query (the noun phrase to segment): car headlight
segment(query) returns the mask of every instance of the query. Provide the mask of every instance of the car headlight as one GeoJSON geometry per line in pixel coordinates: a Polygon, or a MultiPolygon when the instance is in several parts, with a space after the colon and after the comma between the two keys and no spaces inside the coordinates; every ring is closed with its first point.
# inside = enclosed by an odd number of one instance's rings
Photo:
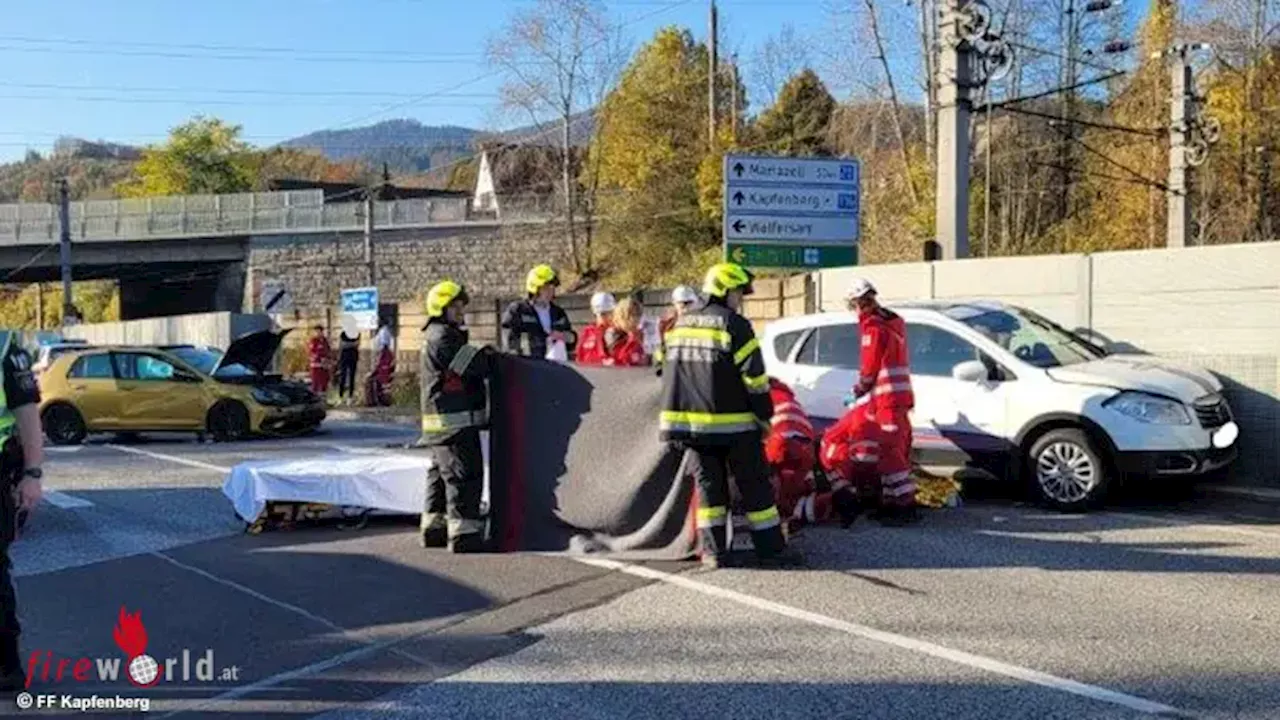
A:
{"type": "Polygon", "coordinates": [[[1192,421],[1190,414],[1184,404],[1174,400],[1139,392],[1126,391],[1102,403],[1104,407],[1142,422],[1163,425],[1189,425],[1192,421]]]}
{"type": "Polygon", "coordinates": [[[285,395],[279,392],[265,388],[258,387],[252,389],[252,395],[255,400],[261,404],[269,406],[284,406],[289,404],[289,398],[285,395]]]}

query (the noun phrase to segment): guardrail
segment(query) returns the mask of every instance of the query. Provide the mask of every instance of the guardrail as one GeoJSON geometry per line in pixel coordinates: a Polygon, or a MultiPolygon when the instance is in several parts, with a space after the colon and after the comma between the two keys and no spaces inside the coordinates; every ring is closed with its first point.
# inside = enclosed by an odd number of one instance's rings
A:
{"type": "MultiPolygon", "coordinates": [[[[78,202],[70,203],[71,239],[76,242],[149,240],[228,235],[353,231],[364,228],[364,203],[357,202],[325,204],[321,190],[184,196],[78,202]]],[[[407,228],[468,221],[469,198],[434,198],[374,202],[374,227],[380,229],[407,228]]],[[[44,203],[0,204],[0,244],[45,244],[58,241],[60,231],[57,205],[44,203]]]]}

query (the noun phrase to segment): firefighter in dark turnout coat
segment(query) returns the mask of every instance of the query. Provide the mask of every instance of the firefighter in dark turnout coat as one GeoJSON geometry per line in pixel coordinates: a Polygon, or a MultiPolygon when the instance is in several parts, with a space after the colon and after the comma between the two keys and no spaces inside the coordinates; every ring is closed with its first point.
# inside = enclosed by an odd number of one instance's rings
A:
{"type": "Polygon", "coordinates": [[[431,288],[426,299],[428,319],[421,356],[421,382],[422,444],[431,448],[432,466],[428,473],[428,484],[420,528],[422,545],[428,547],[448,546],[452,552],[480,552],[485,546],[480,508],[484,479],[484,462],[480,432],[488,423],[486,381],[493,373],[493,351],[491,347],[478,348],[468,344],[468,334],[462,327],[468,296],[462,285],[447,280],[431,288]]]}
{"type": "Polygon", "coordinates": [[[43,436],[38,409],[40,398],[30,358],[13,333],[0,330],[0,363],[4,379],[0,387],[0,527],[0,694],[12,694],[24,689],[26,680],[19,648],[20,626],[17,610],[17,600],[12,583],[9,546],[16,539],[20,524],[19,516],[34,509],[42,495],[41,471],[43,436]]]}
{"type": "Polygon", "coordinates": [[[504,310],[501,319],[503,350],[507,352],[542,359],[546,357],[550,341],[564,341],[569,360],[573,358],[578,339],[567,314],[554,300],[555,292],[560,283],[557,273],[548,265],[539,265],[531,270],[526,277],[527,299],[513,303],[504,310]]]}
{"type": "Polygon", "coordinates": [[[718,567],[730,560],[726,538],[730,507],[729,476],[733,477],[740,494],[757,556],[766,563],[792,564],[800,559],[787,549],[763,451],[763,436],[768,430],[773,411],[762,354],[751,324],[738,312],[744,296],[752,292],[753,275],[737,264],[721,263],[709,269],[702,288],[708,299],[703,308],[683,314],[666,336],[663,404],[660,417],[661,439],[684,449],[684,468],[697,482],[699,497],[697,520],[701,558],[707,567],[718,567]]]}

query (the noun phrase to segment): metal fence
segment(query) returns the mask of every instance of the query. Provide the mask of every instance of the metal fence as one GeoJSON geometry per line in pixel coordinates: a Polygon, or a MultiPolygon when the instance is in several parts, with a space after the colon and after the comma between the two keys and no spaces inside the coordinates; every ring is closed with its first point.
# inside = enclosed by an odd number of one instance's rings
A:
{"type": "MultiPolygon", "coordinates": [[[[358,202],[325,204],[322,190],[182,196],[80,202],[70,203],[71,236],[74,241],[118,241],[253,234],[322,232],[341,230],[358,230],[364,227],[364,203],[358,202]]],[[[379,229],[420,227],[435,224],[467,222],[469,198],[432,198],[374,202],[374,226],[379,229]]],[[[57,205],[44,203],[0,204],[0,244],[44,244],[58,240],[60,228],[57,205]]]]}

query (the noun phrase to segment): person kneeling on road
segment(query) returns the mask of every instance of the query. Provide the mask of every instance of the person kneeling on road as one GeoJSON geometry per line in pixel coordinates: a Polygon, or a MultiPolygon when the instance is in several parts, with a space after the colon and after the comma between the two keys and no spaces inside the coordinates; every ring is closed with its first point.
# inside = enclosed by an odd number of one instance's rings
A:
{"type": "Polygon", "coordinates": [[[772,427],[765,444],[765,454],[772,471],[772,479],[780,513],[788,522],[792,531],[809,524],[822,524],[839,516],[846,528],[857,515],[856,499],[847,483],[828,488],[814,473],[817,463],[817,439],[812,423],[790,388],[779,380],[770,379],[770,398],[773,405],[772,427]]]}
{"type": "Polygon", "coordinates": [[[764,564],[799,564],[800,556],[787,546],[768,476],[769,472],[763,453],[763,429],[768,428],[772,414],[768,381],[759,344],[750,323],[739,312],[744,296],[751,293],[753,276],[738,264],[724,263],[713,266],[705,277],[704,290],[710,298],[705,306],[682,317],[667,335],[667,354],[659,437],[684,453],[683,468],[696,480],[698,491],[697,525],[701,559],[705,567],[716,568],[730,561],[727,533],[730,496],[729,477],[734,477],[750,527],[755,553],[764,564]]]}
{"type": "Polygon", "coordinates": [[[469,336],[462,326],[468,297],[464,287],[447,279],[431,288],[427,297],[427,322],[421,361],[421,393],[422,437],[419,444],[431,447],[432,466],[428,471],[425,506],[420,525],[421,542],[424,547],[448,546],[455,553],[482,552],[485,544],[480,508],[484,479],[484,460],[479,431],[488,424],[486,380],[494,374],[494,349],[488,346],[478,348],[468,344],[469,336]]]}

